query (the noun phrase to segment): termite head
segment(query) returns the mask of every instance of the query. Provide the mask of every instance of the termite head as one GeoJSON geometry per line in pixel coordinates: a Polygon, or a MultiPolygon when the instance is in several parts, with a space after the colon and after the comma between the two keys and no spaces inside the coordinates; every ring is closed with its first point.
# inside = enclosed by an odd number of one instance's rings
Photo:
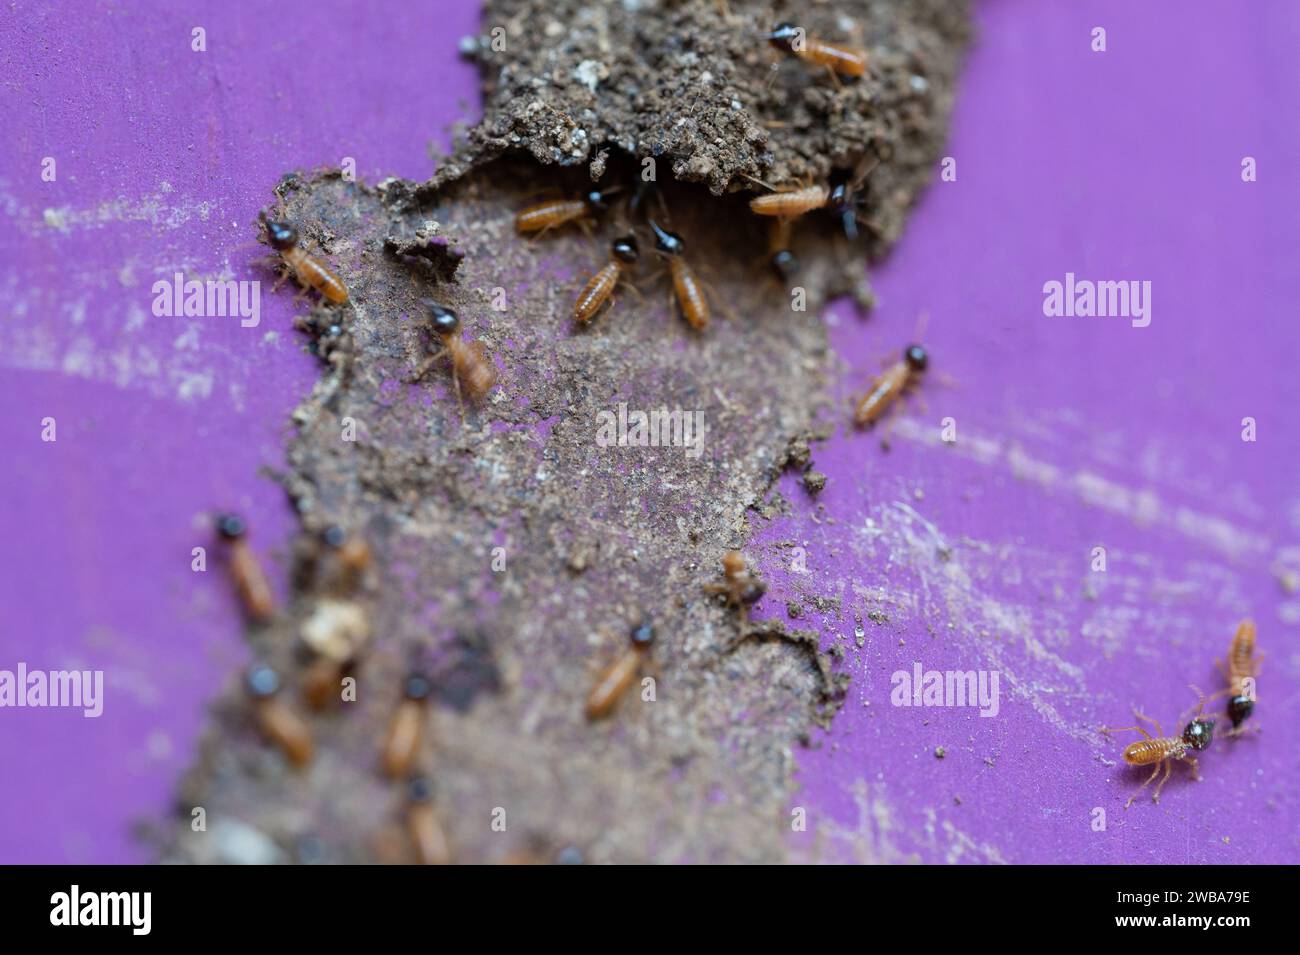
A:
{"type": "Polygon", "coordinates": [[[1193,749],[1198,751],[1203,750],[1209,746],[1212,740],[1215,720],[1197,717],[1187,724],[1182,734],[1182,741],[1193,749]]]}
{"type": "Polygon", "coordinates": [[[787,249],[783,249],[774,253],[771,258],[771,265],[781,280],[787,282],[791,281],[800,266],[798,260],[793,252],[787,249]]]}
{"type": "Polygon", "coordinates": [[[432,684],[426,675],[419,671],[408,674],[403,689],[404,695],[408,700],[417,701],[422,701],[428,698],[432,690],[432,684]]]}
{"type": "Polygon", "coordinates": [[[410,778],[407,784],[406,791],[408,801],[413,804],[424,804],[432,801],[434,794],[434,786],[427,776],[415,775],[410,778]]]}
{"type": "Polygon", "coordinates": [[[608,193],[594,188],[585,195],[584,200],[589,209],[594,212],[603,211],[607,209],[608,203],[608,193]]]}
{"type": "Polygon", "coordinates": [[[648,650],[654,642],[654,631],[652,621],[649,617],[645,617],[633,627],[630,633],[630,638],[633,648],[640,651],[648,650]]]}
{"type": "Polygon", "coordinates": [[[246,675],[246,686],[249,693],[254,699],[266,699],[272,697],[280,690],[281,684],[279,676],[273,668],[264,664],[258,664],[250,668],[246,675]]]}
{"type": "Polygon", "coordinates": [[[635,236],[629,234],[613,240],[611,247],[612,255],[619,261],[625,264],[633,264],[639,259],[639,248],[635,236]]]}
{"type": "Polygon", "coordinates": [[[680,256],[685,250],[685,241],[677,234],[663,229],[652,218],[649,223],[655,235],[655,246],[658,251],[671,257],[680,256]]]}
{"type": "Polygon", "coordinates": [[[904,352],[904,360],[910,369],[914,372],[920,373],[925,371],[928,365],[928,353],[922,345],[914,344],[908,347],[904,352]]]}
{"type": "Polygon", "coordinates": [[[299,237],[296,227],[286,221],[280,220],[264,220],[268,241],[273,248],[279,251],[285,251],[297,245],[299,237]]]}
{"type": "Polygon", "coordinates": [[[246,524],[242,518],[233,514],[224,514],[217,516],[215,523],[218,534],[227,541],[233,541],[244,537],[247,531],[246,524]]]}
{"type": "Polygon", "coordinates": [[[1253,713],[1254,702],[1248,695],[1236,695],[1228,702],[1227,713],[1235,729],[1253,713]]]}
{"type": "Polygon", "coordinates": [[[327,546],[334,550],[342,548],[347,541],[347,534],[343,527],[339,525],[330,525],[321,532],[321,539],[327,546]]]}
{"type": "Polygon", "coordinates": [[[773,46],[783,51],[793,53],[795,41],[800,37],[800,28],[789,22],[782,22],[775,25],[770,33],[766,37],[773,46]]]}
{"type": "Polygon", "coordinates": [[[760,580],[755,579],[744,587],[740,594],[740,599],[744,604],[751,605],[755,603],[765,594],[767,587],[766,583],[760,580]]]}
{"type": "Polygon", "coordinates": [[[440,336],[445,338],[456,334],[460,327],[460,322],[456,312],[431,300],[426,300],[424,304],[429,314],[432,328],[440,336]]]}

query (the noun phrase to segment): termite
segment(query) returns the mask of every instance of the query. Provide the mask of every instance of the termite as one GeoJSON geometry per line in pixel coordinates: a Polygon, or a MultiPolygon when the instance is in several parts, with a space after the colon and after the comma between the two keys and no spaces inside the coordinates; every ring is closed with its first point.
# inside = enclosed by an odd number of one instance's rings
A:
{"type": "Polygon", "coordinates": [[[572,222],[585,223],[608,209],[608,197],[619,190],[612,189],[607,191],[591,190],[582,199],[551,199],[528,207],[516,214],[515,225],[519,233],[535,233],[539,235],[572,222]]]}
{"type": "Polygon", "coordinates": [[[851,174],[838,177],[831,187],[826,204],[827,208],[840,222],[845,235],[851,242],[858,238],[858,217],[857,210],[863,186],[871,172],[879,163],[879,157],[869,151],[859,160],[851,174]]]}
{"type": "Polygon", "coordinates": [[[429,679],[423,673],[411,673],[406,679],[403,691],[404,697],[395,711],[389,725],[383,750],[382,761],[385,772],[391,778],[400,778],[408,775],[418,753],[422,741],[427,720],[427,701],[432,689],[429,679]]]}
{"type": "Polygon", "coordinates": [[[1243,722],[1252,715],[1256,700],[1253,682],[1259,671],[1262,654],[1256,655],[1256,627],[1253,620],[1247,619],[1240,622],[1235,632],[1227,659],[1225,676],[1228,684],[1227,689],[1218,692],[1211,697],[1228,696],[1227,715],[1234,727],[1225,735],[1236,736],[1244,732],[1241,727],[1243,722]]]}
{"type": "Polygon", "coordinates": [[[830,197],[831,191],[825,184],[815,184],[785,191],[776,191],[752,198],[749,204],[751,211],[758,215],[777,217],[781,219],[792,219],[803,215],[810,211],[825,207],[830,197]]]}
{"type": "Polygon", "coordinates": [[[677,301],[688,324],[698,332],[704,329],[709,325],[710,311],[704,289],[684,257],[685,242],[678,234],[664,230],[651,218],[649,224],[655,235],[656,249],[667,258],[670,276],[677,301]]]}
{"type": "Polygon", "coordinates": [[[826,68],[833,74],[855,77],[862,77],[867,69],[867,55],[865,51],[842,45],[829,43],[806,35],[804,30],[792,23],[784,22],[777,24],[766,37],[774,47],[806,61],[826,68]]]}
{"type": "Polygon", "coordinates": [[[876,379],[868,393],[857,404],[853,420],[859,426],[869,426],[875,423],[882,417],[904,392],[918,382],[928,367],[928,352],[922,345],[912,344],[905,349],[900,359],[892,364],[876,379]]]}
{"type": "Polygon", "coordinates": [[[616,286],[626,269],[638,261],[639,249],[635,236],[629,234],[614,239],[611,245],[611,257],[608,263],[593,275],[579,294],[573,309],[574,322],[585,325],[590,322],[610,298],[616,286]]]}
{"type": "Polygon", "coordinates": [[[243,519],[235,515],[220,515],[216,520],[216,526],[219,536],[228,543],[229,569],[238,595],[248,617],[256,623],[266,623],[275,613],[274,599],[270,585],[260,562],[247,541],[247,528],[243,519]]]}
{"type": "Polygon", "coordinates": [[[757,575],[750,571],[744,558],[740,551],[733,550],[726,553],[722,559],[723,581],[703,585],[706,592],[726,595],[729,604],[733,607],[749,606],[757,602],[766,591],[766,585],[757,575]]]}
{"type": "Polygon", "coordinates": [[[585,708],[588,719],[595,720],[606,716],[635,679],[653,644],[654,632],[652,623],[647,617],[630,631],[630,645],[600,677],[587,699],[585,708]]]}
{"type": "Polygon", "coordinates": [[[407,783],[407,803],[406,814],[407,828],[419,865],[446,865],[452,862],[451,846],[433,803],[434,792],[432,783],[425,776],[414,776],[407,783]]]}
{"type": "Polygon", "coordinates": [[[261,664],[253,667],[247,672],[246,683],[248,691],[254,702],[259,726],[266,737],[279,746],[293,766],[302,767],[312,760],[313,744],[309,728],[278,696],[281,685],[280,677],[272,667],[261,664]]]}
{"type": "Polygon", "coordinates": [[[362,579],[372,560],[371,548],[360,536],[348,533],[339,525],[330,525],[321,533],[321,538],[334,557],[328,587],[337,594],[350,594],[358,589],[362,579]]]}
{"type": "Polygon", "coordinates": [[[300,638],[316,657],[304,672],[302,684],[304,696],[313,709],[322,710],[339,700],[342,681],[354,668],[361,651],[371,636],[371,623],[365,608],[355,601],[333,597],[323,597],[317,601],[312,611],[301,627],[300,638]]]}
{"type": "Polygon", "coordinates": [[[1115,728],[1101,728],[1106,733],[1130,730],[1135,730],[1143,735],[1144,739],[1133,742],[1124,749],[1122,756],[1127,764],[1137,766],[1153,765],[1153,772],[1125,804],[1126,810],[1137,797],[1156,777],[1163,765],[1165,772],[1153,795],[1153,802],[1158,802],[1161,790],[1171,775],[1174,759],[1189,763],[1194,780],[1201,780],[1198,763],[1189,753],[1206,749],[1212,742],[1215,721],[1201,716],[1205,700],[1202,696],[1201,704],[1192,720],[1187,723],[1180,736],[1166,737],[1158,722],[1135,710],[1134,714],[1138,719],[1150,723],[1157,732],[1153,737],[1140,725],[1115,728]]]}
{"type": "Polygon", "coordinates": [[[454,385],[459,396],[462,390],[473,400],[479,399],[495,386],[498,377],[496,367],[488,356],[485,347],[481,341],[466,342],[461,335],[459,318],[453,310],[431,301],[425,301],[425,306],[429,314],[433,331],[439,337],[442,348],[425,359],[409,380],[421,379],[431,366],[444,356],[450,356],[454,385]]]}
{"type": "Polygon", "coordinates": [[[349,297],[347,288],[334,272],[299,247],[299,234],[297,228],[287,221],[267,219],[263,213],[262,218],[270,245],[278,252],[296,279],[303,287],[314,289],[320,293],[325,300],[335,304],[347,303],[349,297]]]}

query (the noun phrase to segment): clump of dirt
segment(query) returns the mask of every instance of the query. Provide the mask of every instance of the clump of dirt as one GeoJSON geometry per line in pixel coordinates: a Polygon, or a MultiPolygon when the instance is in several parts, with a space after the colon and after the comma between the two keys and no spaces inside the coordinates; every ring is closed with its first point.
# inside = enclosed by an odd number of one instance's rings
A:
{"type": "MultiPolygon", "coordinates": [[[[322,595],[309,566],[316,537],[333,524],[369,541],[376,564],[360,596],[375,633],[353,671],[357,697],[309,718],[318,756],[298,773],[259,737],[249,703],[236,683],[216,702],[198,762],[180,788],[181,820],[155,834],[166,861],[402,861],[402,787],[377,771],[381,740],[412,666],[432,675],[431,722],[417,764],[435,780],[435,803],[460,861],[554,858],[567,846],[591,861],[778,861],[786,858],[794,744],[831,719],[845,684],[813,633],[749,620],[705,593],[726,550],[745,546],[784,467],[808,467],[808,441],[843,416],[824,397],[832,363],[818,311],[853,261],[862,272],[862,248],[846,243],[829,220],[806,230],[805,311],[767,271],[768,240],[739,195],[722,195],[739,175],[821,176],[873,149],[880,155],[864,206],[872,243],[887,241],[934,160],[966,31],[964,7],[934,2],[814,5],[808,31],[860,43],[873,57],[869,76],[836,84],[792,59],[774,75],[757,26],[770,10],[709,3],[588,5],[532,2],[488,3],[483,36],[504,25],[506,51],[479,45],[490,83],[486,119],[429,183],[389,180],[372,188],[331,173],[287,177],[277,189],[279,212],[298,224],[305,249],[333,263],[352,294],[344,308],[316,307],[296,323],[325,365],[321,380],[297,410],[285,486],[303,520],[294,602],[276,623],[249,634],[257,653],[285,675],[285,702],[296,710],[307,666],[297,634],[322,595]],[[644,158],[659,156],[682,183],[662,178],[640,212],[621,202],[584,228],[567,227],[535,240],[515,235],[513,217],[547,182],[572,195],[582,190],[582,173],[539,175],[536,163],[592,164],[631,198],[644,158]],[[467,338],[482,342],[501,378],[482,403],[457,396],[445,362],[409,381],[437,341],[426,318],[429,299],[458,312],[467,338]],[[687,259],[711,290],[714,321],[698,333],[680,319],[644,223],[647,208],[687,239],[687,259]],[[649,616],[658,636],[637,683],[607,721],[588,722],[582,704],[600,671],[628,648],[628,627],[649,616]],[[627,271],[608,310],[582,329],[569,318],[578,287],[609,259],[610,240],[631,230],[641,238],[642,261],[627,271]],[[640,442],[624,423],[657,410],[674,424],[640,442]],[[191,829],[193,806],[206,808],[208,830],[191,829]]],[[[759,570],[780,555],[746,554],[759,570]]]]}

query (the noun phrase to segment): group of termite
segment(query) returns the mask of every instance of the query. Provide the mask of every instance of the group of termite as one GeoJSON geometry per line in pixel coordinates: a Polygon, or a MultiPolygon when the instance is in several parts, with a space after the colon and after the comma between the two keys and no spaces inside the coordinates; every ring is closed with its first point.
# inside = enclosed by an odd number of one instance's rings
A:
{"type": "MultiPolygon", "coordinates": [[[[325,527],[306,549],[298,571],[312,587],[311,608],[299,631],[301,651],[308,658],[299,675],[300,698],[307,709],[320,715],[338,706],[346,679],[355,673],[372,632],[362,597],[374,559],[368,543],[335,524],[325,527]]],[[[435,678],[418,666],[403,677],[376,764],[385,777],[404,786],[403,839],[388,828],[377,842],[377,851],[394,862],[411,855],[421,864],[450,864],[453,860],[452,845],[436,805],[436,790],[427,768],[420,765],[427,730],[429,701],[435,689],[435,678]]],[[[265,739],[280,749],[290,766],[301,768],[311,764],[315,751],[311,726],[299,706],[286,697],[282,674],[264,661],[248,668],[244,683],[257,726],[265,739]]],[[[249,541],[246,521],[234,514],[221,514],[215,518],[216,532],[225,549],[225,562],[244,613],[251,624],[262,628],[277,618],[278,610],[268,577],[249,541]]],[[[642,616],[630,629],[627,647],[599,675],[583,706],[587,720],[596,721],[608,716],[642,671],[656,639],[652,618],[642,616]]],[[[724,555],[720,582],[705,584],[705,593],[722,596],[730,607],[744,612],[765,593],[765,584],[750,571],[738,550],[724,555]]],[[[566,862],[581,851],[569,846],[560,853],[566,862]]],[[[515,861],[540,861],[530,856],[515,861]]]]}
{"type": "MultiPolygon", "coordinates": [[[[792,223],[814,210],[829,209],[850,240],[856,239],[863,185],[878,161],[873,154],[866,154],[849,175],[838,175],[827,183],[777,188],[753,179],[771,192],[752,199],[748,205],[754,214],[772,220],[770,262],[778,276],[787,281],[797,267],[797,259],[789,247],[792,223]]],[[[465,341],[458,315],[445,305],[425,300],[432,351],[407,381],[418,381],[442,358],[448,359],[457,398],[481,399],[498,383],[498,370],[481,341],[465,341]]],[[[687,324],[697,332],[707,329],[712,314],[705,286],[685,257],[686,244],[681,235],[668,229],[645,210],[647,195],[653,191],[643,182],[629,196],[620,220],[624,222],[643,213],[657,253],[665,259],[674,297],[687,324]]],[[[571,315],[576,325],[588,326],[607,305],[612,307],[616,288],[640,259],[640,245],[635,230],[628,225],[611,241],[609,261],[588,278],[576,296],[571,315]]],[[[315,289],[329,304],[346,305],[349,296],[344,282],[325,264],[301,247],[297,228],[291,222],[263,218],[267,241],[280,254],[287,271],[305,288],[315,289]]],[[[909,390],[918,384],[930,359],[926,347],[913,343],[879,375],[855,405],[853,420],[859,427],[871,427],[909,390]]],[[[866,51],[809,37],[795,24],[782,22],[764,36],[776,48],[825,71],[834,79],[862,77],[867,71],[866,51]]],[[[622,190],[618,187],[592,190],[580,198],[552,198],[519,211],[514,221],[518,232],[536,237],[576,223],[586,229],[610,208],[610,199],[622,190]]],[[[661,194],[655,192],[666,223],[667,213],[661,194]]]]}
{"type": "Polygon", "coordinates": [[[1153,801],[1158,802],[1161,790],[1171,775],[1174,761],[1182,761],[1188,764],[1194,779],[1200,780],[1198,760],[1191,754],[1207,749],[1212,742],[1216,720],[1204,715],[1205,704],[1211,700],[1227,697],[1225,716],[1233,726],[1224,736],[1236,737],[1258,726],[1244,727],[1244,723],[1253,713],[1256,700],[1255,683],[1263,653],[1256,653],[1256,625],[1248,618],[1238,624],[1225,661],[1215,662],[1227,685],[1207,698],[1198,689],[1199,702],[1194,714],[1179,736],[1166,736],[1159,723],[1134,709],[1134,714],[1140,724],[1126,727],[1103,727],[1102,732],[1138,731],[1143,738],[1128,745],[1123,752],[1125,763],[1135,766],[1152,766],[1152,773],[1125,804],[1126,810],[1144,789],[1164,770],[1164,774],[1153,793],[1153,801]],[[1153,736],[1141,723],[1149,724],[1155,731],[1153,736]]]}

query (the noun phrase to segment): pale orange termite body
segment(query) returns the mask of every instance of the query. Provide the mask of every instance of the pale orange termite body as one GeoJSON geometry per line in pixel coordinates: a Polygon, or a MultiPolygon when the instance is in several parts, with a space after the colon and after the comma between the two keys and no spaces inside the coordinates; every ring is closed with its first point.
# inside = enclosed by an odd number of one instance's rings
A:
{"type": "Polygon", "coordinates": [[[862,77],[867,71],[867,55],[863,51],[840,45],[809,38],[803,51],[795,53],[800,58],[827,68],[838,74],[853,77],[862,77]]]}
{"type": "Polygon", "coordinates": [[[217,518],[218,533],[228,543],[229,551],[228,560],[230,573],[240,600],[248,617],[255,623],[266,623],[275,613],[275,602],[269,582],[259,560],[247,542],[245,525],[242,519],[233,515],[223,515],[217,518]]]}
{"type": "Polygon", "coordinates": [[[631,644],[609,668],[600,677],[587,699],[585,710],[588,719],[595,720],[606,716],[635,679],[642,663],[652,646],[654,634],[652,624],[647,620],[638,625],[630,634],[631,644]]]}
{"type": "Polygon", "coordinates": [[[299,236],[296,227],[284,221],[269,221],[264,219],[269,243],[278,252],[297,280],[303,287],[317,290],[324,299],[334,304],[345,304],[349,297],[348,290],[340,278],[324,264],[302,250],[298,244],[299,236]]]}
{"type": "Polygon", "coordinates": [[[579,324],[587,324],[594,318],[612,294],[625,269],[637,261],[640,253],[634,236],[629,235],[617,238],[611,243],[611,257],[608,263],[595,273],[584,286],[576,299],[573,310],[574,321],[579,324]]]}
{"type": "Polygon", "coordinates": [[[703,287],[684,257],[685,242],[678,234],[663,229],[652,218],[649,223],[656,237],[656,249],[668,258],[668,267],[676,299],[684,317],[690,326],[697,331],[701,331],[709,325],[710,309],[703,287]]]}
{"type": "Polygon", "coordinates": [[[519,233],[542,233],[572,222],[579,222],[585,225],[599,213],[605,210],[608,197],[619,189],[604,191],[592,190],[581,199],[551,199],[527,207],[516,215],[515,225],[519,233]]]}
{"type": "Polygon", "coordinates": [[[516,215],[515,223],[517,231],[521,233],[538,232],[561,226],[584,217],[588,212],[588,205],[582,200],[559,199],[542,202],[524,209],[516,215]]]}
{"type": "Polygon", "coordinates": [[[755,574],[749,570],[742,554],[734,550],[726,553],[722,559],[724,582],[706,584],[704,588],[706,592],[726,595],[730,604],[734,607],[747,607],[757,602],[766,591],[766,584],[755,574]]]}
{"type": "Polygon", "coordinates": [[[766,38],[777,48],[807,61],[829,69],[835,74],[853,77],[861,77],[867,72],[868,58],[865,51],[842,45],[830,43],[807,36],[802,29],[791,23],[785,22],[776,25],[766,38]]]}
{"type": "Polygon", "coordinates": [[[871,388],[856,405],[854,422],[859,426],[869,426],[877,422],[894,404],[907,388],[920,378],[928,366],[928,353],[921,345],[913,345],[905,349],[903,358],[891,365],[876,379],[871,388]]]}
{"type": "MultiPolygon", "coordinates": [[[[1153,801],[1158,801],[1161,790],[1171,775],[1174,760],[1182,760],[1189,764],[1194,779],[1200,780],[1198,761],[1189,753],[1206,749],[1212,742],[1215,721],[1201,717],[1199,708],[1196,715],[1187,725],[1180,736],[1166,738],[1159,724],[1135,711],[1137,717],[1150,723],[1156,731],[1156,736],[1152,736],[1140,725],[1103,731],[1137,730],[1145,738],[1132,743],[1123,750],[1122,757],[1128,765],[1154,767],[1151,775],[1131,797],[1125,805],[1126,810],[1146,786],[1155,780],[1163,765],[1165,772],[1153,795],[1153,801]]],[[[1202,696],[1201,709],[1206,701],[1202,696]]]]}
{"type": "Polygon", "coordinates": [[[427,700],[432,688],[424,675],[416,673],[407,677],[404,689],[404,698],[399,704],[390,722],[383,750],[382,761],[385,773],[391,778],[402,778],[409,774],[420,749],[428,716],[427,700]]]}
{"type": "Polygon", "coordinates": [[[1242,723],[1252,714],[1256,702],[1253,681],[1259,672],[1260,660],[1256,655],[1256,627],[1252,619],[1242,620],[1235,632],[1228,656],[1226,673],[1228,688],[1213,695],[1230,697],[1226,713],[1234,726],[1226,735],[1237,736],[1244,732],[1241,728],[1242,723]]]}
{"type": "Polygon", "coordinates": [[[429,357],[417,370],[412,379],[419,379],[444,353],[449,356],[452,364],[454,380],[458,389],[462,389],[474,400],[480,399],[497,383],[498,373],[481,341],[465,342],[461,336],[459,319],[454,311],[429,300],[425,305],[429,312],[432,326],[441,341],[442,349],[429,357]]]}
{"type": "Polygon", "coordinates": [[[812,210],[823,208],[829,200],[831,190],[825,185],[812,185],[797,189],[772,193],[752,198],[749,204],[752,212],[759,215],[777,217],[785,219],[797,218],[812,210]]]}
{"type": "Polygon", "coordinates": [[[269,666],[260,665],[252,668],[247,675],[247,687],[253,699],[259,726],[264,735],[279,747],[293,766],[300,768],[311,762],[314,749],[310,731],[305,722],[277,697],[280,687],[279,677],[269,666]]]}

